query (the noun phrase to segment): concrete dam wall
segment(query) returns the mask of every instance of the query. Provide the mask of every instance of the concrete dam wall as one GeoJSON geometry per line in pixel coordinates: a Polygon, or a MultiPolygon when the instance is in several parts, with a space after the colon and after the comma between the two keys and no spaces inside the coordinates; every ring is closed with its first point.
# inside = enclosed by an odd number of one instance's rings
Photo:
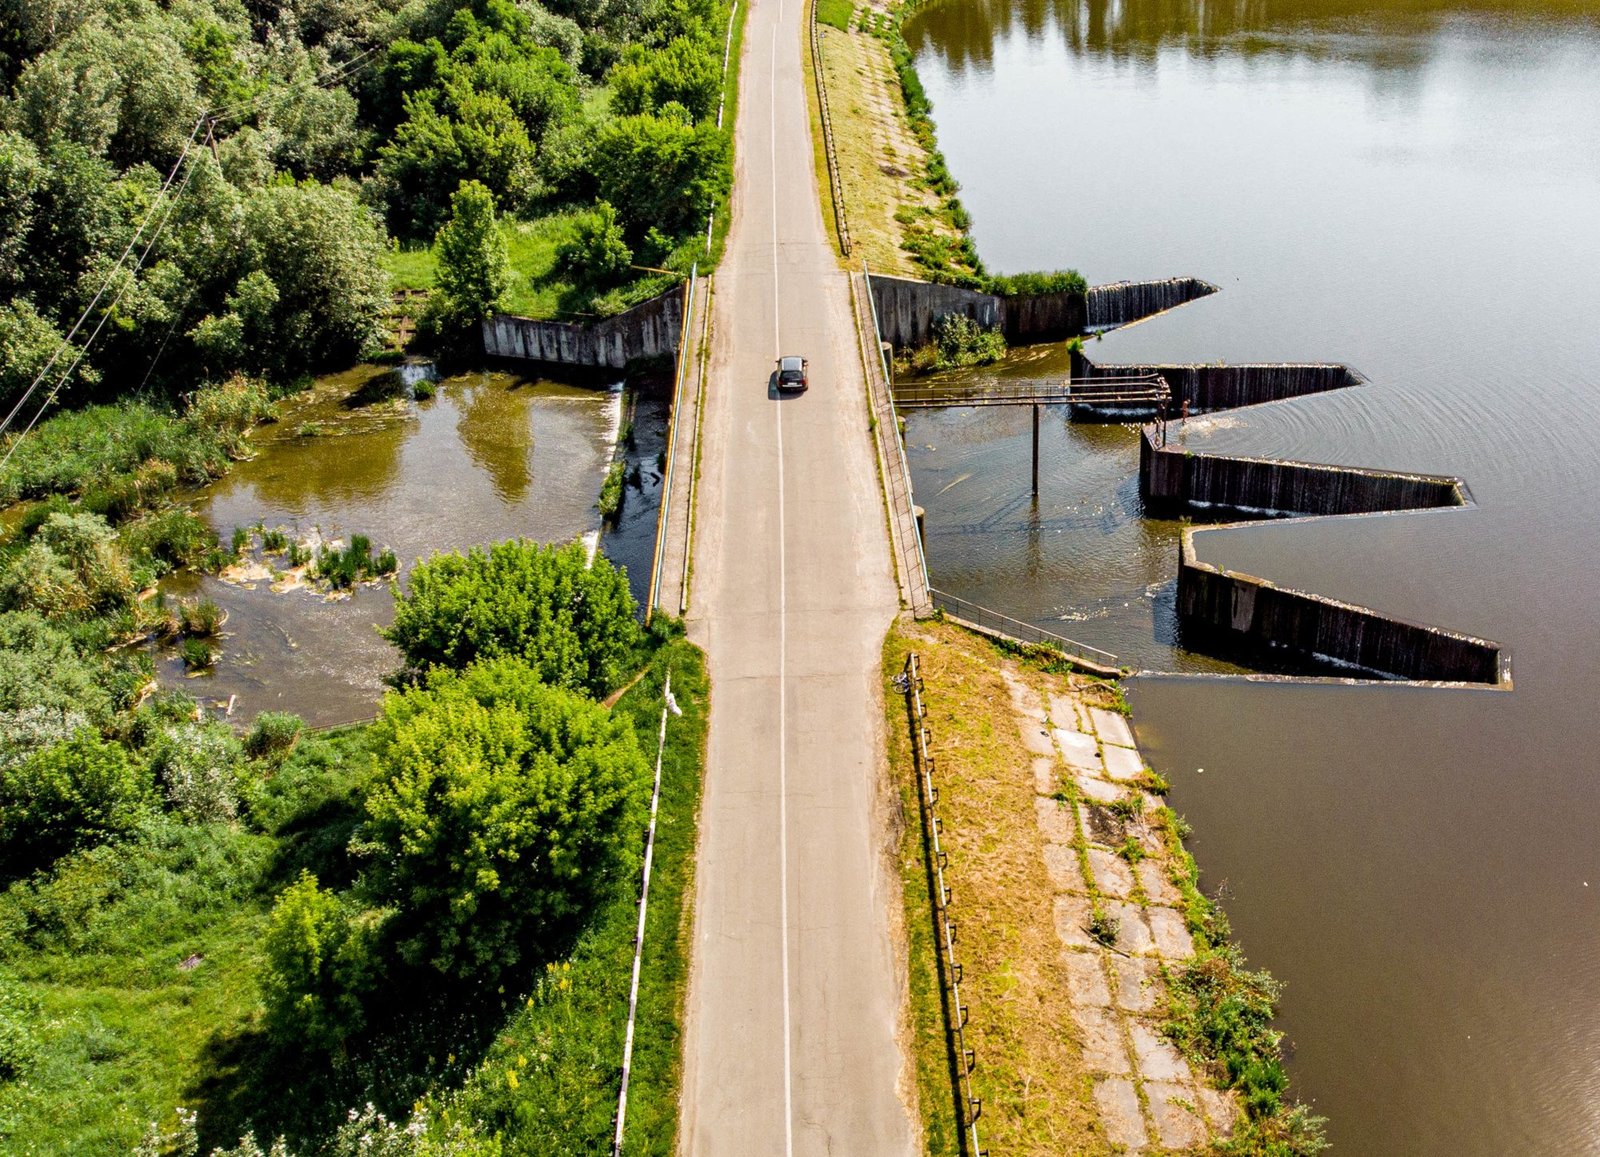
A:
{"type": "Polygon", "coordinates": [[[953,286],[869,273],[868,279],[882,339],[899,348],[920,346],[930,340],[933,321],[948,314],[964,314],[986,328],[999,327],[1012,345],[1057,340],[1142,319],[1216,291],[1216,287],[1191,277],[1145,282],[1127,282],[1089,288],[1086,294],[1069,291],[1009,297],[953,286]]]}
{"type": "Polygon", "coordinates": [[[1092,287],[1087,292],[1087,326],[1091,329],[1100,330],[1133,323],[1219,291],[1217,286],[1196,278],[1183,277],[1148,281],[1127,281],[1092,287]]]}
{"type": "Polygon", "coordinates": [[[1483,684],[1510,689],[1509,658],[1497,643],[1379,614],[1374,610],[1275,585],[1254,576],[1229,572],[1196,559],[1192,529],[1183,532],[1177,587],[1177,613],[1184,646],[1246,657],[1273,654],[1351,666],[1360,670],[1413,681],[1483,684]]]}
{"type": "Polygon", "coordinates": [[[1087,378],[1128,377],[1157,374],[1165,381],[1172,394],[1173,414],[1178,413],[1182,403],[1188,402],[1191,413],[1243,407],[1363,385],[1367,379],[1357,371],[1338,363],[1168,364],[1097,364],[1084,357],[1073,373],[1087,378]]]}
{"type": "Polygon", "coordinates": [[[544,362],[552,364],[622,370],[632,360],[676,354],[683,324],[684,288],[676,287],[612,317],[582,322],[538,320],[500,314],[487,318],[480,327],[486,356],[544,362]]]}
{"type": "Polygon", "coordinates": [[[1159,446],[1156,426],[1143,429],[1140,446],[1140,494],[1147,508],[1154,513],[1210,508],[1260,515],[1343,515],[1465,506],[1470,500],[1463,481],[1457,478],[1307,463],[1190,452],[1178,445],[1159,446]]]}

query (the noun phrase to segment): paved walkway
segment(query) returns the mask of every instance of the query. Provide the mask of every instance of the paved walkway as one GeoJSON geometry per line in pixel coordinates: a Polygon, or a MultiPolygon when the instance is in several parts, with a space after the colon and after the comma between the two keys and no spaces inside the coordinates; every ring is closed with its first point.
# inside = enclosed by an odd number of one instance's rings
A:
{"type": "Polygon", "coordinates": [[[691,637],[707,649],[714,688],[697,875],[694,960],[689,996],[680,1151],[698,1157],[809,1154],[910,1155],[915,1132],[902,1097],[908,1074],[898,1038],[905,982],[896,959],[898,894],[885,846],[880,647],[898,603],[872,449],[847,276],[838,268],[821,219],[801,67],[803,0],[756,0],[747,16],[741,77],[733,225],[713,300],[711,367],[707,387],[689,626],[691,637]],[[768,381],[780,352],[810,358],[810,392],[778,399],[768,381]]]}
{"type": "Polygon", "coordinates": [[[1034,757],[1035,805],[1046,867],[1056,891],[1053,901],[1056,932],[1066,951],[1071,1014],[1079,1029],[1084,1065],[1093,1075],[1095,1101],[1108,1139],[1128,1153],[1187,1150],[1209,1146],[1211,1136],[1228,1134],[1236,1115],[1235,1102],[1200,1078],[1160,1030],[1165,994],[1162,970],[1193,957],[1194,949],[1160,836],[1141,819],[1124,820],[1106,805],[1137,796],[1151,815],[1164,802],[1132,785],[1145,768],[1125,717],[1084,703],[1074,695],[1048,695],[1048,703],[1014,672],[1005,672],[1023,741],[1034,757]],[[1118,928],[1114,944],[1102,947],[1088,932],[1092,913],[1091,882],[1118,928]],[[1113,850],[1131,836],[1146,855],[1133,866],[1113,850]],[[1078,804],[1060,801],[1063,774],[1072,780],[1078,804]]]}

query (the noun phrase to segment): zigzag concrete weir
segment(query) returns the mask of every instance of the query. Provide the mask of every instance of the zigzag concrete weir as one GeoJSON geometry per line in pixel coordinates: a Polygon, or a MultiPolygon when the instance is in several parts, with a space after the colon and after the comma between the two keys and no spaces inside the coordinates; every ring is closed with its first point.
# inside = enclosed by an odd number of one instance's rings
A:
{"type": "MultiPolygon", "coordinates": [[[[1103,364],[1074,349],[1068,362],[1071,381],[1161,379],[1170,397],[1165,406],[1122,407],[1066,406],[1074,422],[1142,422],[1138,444],[1138,498],[1145,514],[1229,528],[1267,519],[1367,517],[1465,507],[1473,501],[1463,478],[1192,450],[1171,436],[1194,418],[1365,385],[1368,379],[1347,365],[1323,362],[1224,364],[1103,364]]],[[[1185,526],[1179,541],[1173,609],[1178,641],[1185,648],[1275,670],[1283,678],[1327,677],[1511,689],[1510,653],[1498,643],[1293,588],[1202,560],[1195,541],[1205,527],[1185,526]]],[[[1218,290],[1195,277],[1121,283],[1036,298],[1002,298],[955,287],[870,275],[881,338],[896,349],[925,342],[935,319],[955,312],[1004,331],[1014,344],[1090,334],[1144,321],[1218,290]]]]}

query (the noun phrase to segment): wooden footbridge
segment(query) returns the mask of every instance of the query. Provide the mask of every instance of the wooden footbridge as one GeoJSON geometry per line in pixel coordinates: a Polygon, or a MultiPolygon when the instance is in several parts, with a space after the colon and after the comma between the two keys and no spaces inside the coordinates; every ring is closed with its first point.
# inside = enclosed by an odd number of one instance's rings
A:
{"type": "Polygon", "coordinates": [[[1171,402],[1171,390],[1159,374],[1057,379],[999,379],[977,384],[894,385],[893,399],[896,410],[976,406],[1032,406],[1032,492],[1038,494],[1040,410],[1043,406],[1064,405],[1089,411],[1152,410],[1160,430],[1160,443],[1165,444],[1165,425],[1171,402]]]}

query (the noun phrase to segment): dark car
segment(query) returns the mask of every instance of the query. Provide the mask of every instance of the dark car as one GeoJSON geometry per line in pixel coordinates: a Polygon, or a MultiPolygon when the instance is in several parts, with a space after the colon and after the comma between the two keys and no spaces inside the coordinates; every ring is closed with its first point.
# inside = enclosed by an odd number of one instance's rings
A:
{"type": "Polygon", "coordinates": [[[779,391],[802,391],[808,388],[808,360],[798,356],[785,356],[778,359],[777,387],[779,391]]]}

